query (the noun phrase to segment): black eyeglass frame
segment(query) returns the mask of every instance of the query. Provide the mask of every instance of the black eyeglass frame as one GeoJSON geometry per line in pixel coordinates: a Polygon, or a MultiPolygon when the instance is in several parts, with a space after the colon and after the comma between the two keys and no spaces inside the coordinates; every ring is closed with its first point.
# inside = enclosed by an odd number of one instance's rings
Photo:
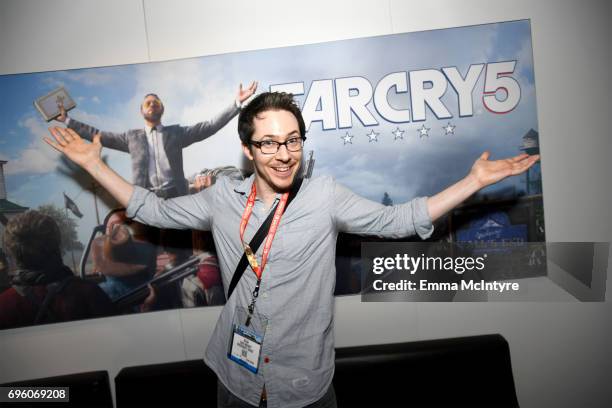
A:
{"type": "Polygon", "coordinates": [[[284,145],[288,152],[298,152],[302,150],[306,137],[302,136],[297,137],[292,137],[284,142],[279,142],[271,140],[259,141],[249,140],[249,144],[259,148],[262,154],[271,155],[278,153],[280,147],[284,145]],[[269,143],[274,143],[276,146],[276,151],[272,153],[267,153],[262,150],[262,145],[264,142],[269,143]],[[289,141],[296,139],[301,140],[300,148],[297,150],[290,150],[288,146],[289,141]]]}

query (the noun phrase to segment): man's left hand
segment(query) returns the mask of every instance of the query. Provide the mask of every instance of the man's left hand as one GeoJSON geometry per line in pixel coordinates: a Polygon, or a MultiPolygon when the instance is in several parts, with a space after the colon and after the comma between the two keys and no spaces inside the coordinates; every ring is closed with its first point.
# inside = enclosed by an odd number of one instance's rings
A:
{"type": "Polygon", "coordinates": [[[240,84],[238,93],[236,98],[239,103],[241,104],[254,94],[256,90],[258,85],[257,81],[253,81],[250,85],[250,86],[244,89],[243,88],[242,84],[240,84]]]}
{"type": "Polygon", "coordinates": [[[440,217],[450,211],[477,191],[487,186],[495,183],[507,177],[520,174],[526,171],[535,163],[539,160],[539,155],[530,156],[526,154],[522,154],[511,158],[493,161],[489,160],[489,152],[484,152],[474,163],[467,177],[427,199],[427,205],[428,213],[432,221],[439,219],[440,217]]]}
{"type": "Polygon", "coordinates": [[[482,188],[495,183],[509,176],[521,174],[527,170],[535,163],[539,160],[539,155],[535,155],[531,156],[527,154],[523,154],[510,158],[492,161],[488,160],[490,153],[485,151],[476,161],[472,167],[470,175],[474,177],[482,188]]]}

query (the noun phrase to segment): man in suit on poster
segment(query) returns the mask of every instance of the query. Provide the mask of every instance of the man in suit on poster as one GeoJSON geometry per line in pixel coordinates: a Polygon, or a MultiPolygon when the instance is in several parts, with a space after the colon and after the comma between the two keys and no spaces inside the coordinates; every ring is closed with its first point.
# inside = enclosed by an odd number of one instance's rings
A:
{"type": "Polygon", "coordinates": [[[144,127],[119,133],[100,131],[96,128],[69,117],[63,106],[59,104],[60,114],[56,119],[75,131],[85,139],[92,140],[95,134],[100,132],[102,146],[129,153],[132,160],[132,178],[134,184],[151,190],[159,197],[168,198],[184,195],[188,193],[188,186],[184,174],[182,150],[192,144],[203,140],[213,135],[222,128],[234,117],[239,113],[242,104],[256,92],[257,82],[253,81],[250,86],[244,89],[241,83],[235,100],[215,117],[211,120],[198,123],[192,126],[183,126],[177,125],[163,126],[161,121],[164,110],[164,106],[160,98],[154,93],[150,93],[145,96],[140,108],[144,121],[144,127]]]}

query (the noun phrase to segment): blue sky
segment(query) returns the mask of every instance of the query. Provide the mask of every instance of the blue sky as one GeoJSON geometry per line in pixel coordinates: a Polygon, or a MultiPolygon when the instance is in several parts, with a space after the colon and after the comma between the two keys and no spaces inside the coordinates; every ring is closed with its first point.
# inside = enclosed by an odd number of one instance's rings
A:
{"type": "MultiPolygon", "coordinates": [[[[302,46],[253,51],[157,63],[55,72],[4,76],[0,77],[0,159],[10,161],[5,167],[9,200],[33,208],[48,202],[63,206],[62,191],[73,197],[85,215],[79,222],[79,237],[84,241],[95,224],[92,195],[57,168],[65,168],[58,155],[41,141],[48,125],[34,108],[33,101],[60,85],[65,86],[78,104],[71,116],[105,130],[120,131],[143,126],[138,106],[146,92],[154,92],[160,95],[166,107],[163,123],[190,125],[210,118],[233,100],[240,82],[260,81],[259,93],[278,83],[303,82],[307,91],[314,80],[361,76],[374,85],[388,73],[456,66],[463,76],[471,64],[518,60],[513,76],[521,86],[521,100],[512,112],[500,115],[491,113],[482,107],[483,70],[473,92],[474,116],[462,118],[458,116],[456,95],[449,86],[442,100],[453,116],[450,120],[438,120],[429,110],[425,122],[396,124],[384,121],[369,104],[380,124],[367,129],[354,119],[352,128],[323,131],[320,122],[313,123],[307,135],[306,150],[315,150],[315,174],[330,174],[361,195],[380,202],[386,190],[397,204],[415,196],[432,194],[462,177],[482,151],[490,149],[493,158],[516,155],[523,135],[531,128],[538,130],[530,26],[528,21],[511,22],[375,37],[302,46]],[[429,137],[419,138],[417,130],[423,125],[431,129],[429,137]],[[373,128],[379,135],[378,142],[369,142],[366,134],[373,128]],[[455,126],[455,134],[445,135],[442,128],[449,122],[455,126]],[[403,138],[395,141],[391,132],[398,127],[404,131],[403,138]],[[351,144],[344,144],[341,138],[347,131],[354,136],[351,144]]],[[[216,135],[185,150],[185,174],[190,175],[201,169],[231,164],[244,168],[234,119],[216,135]]],[[[109,164],[127,179],[131,179],[129,155],[104,149],[109,164]]],[[[409,108],[409,95],[388,93],[390,103],[398,109],[409,108]]],[[[524,188],[524,178],[517,177],[506,181],[492,189],[514,188],[518,191],[524,188]]],[[[295,98],[303,105],[302,96],[295,98]]]]}

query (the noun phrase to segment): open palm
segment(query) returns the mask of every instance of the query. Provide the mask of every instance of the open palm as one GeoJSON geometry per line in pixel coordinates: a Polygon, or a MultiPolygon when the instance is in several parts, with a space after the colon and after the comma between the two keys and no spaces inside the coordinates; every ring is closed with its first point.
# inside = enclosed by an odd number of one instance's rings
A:
{"type": "Polygon", "coordinates": [[[243,89],[242,84],[239,85],[239,89],[237,97],[237,100],[241,103],[242,103],[254,94],[257,88],[258,83],[254,80],[249,86],[249,87],[243,89]]]}
{"type": "Polygon", "coordinates": [[[535,155],[531,156],[527,154],[522,154],[511,158],[489,161],[489,152],[484,152],[475,162],[470,172],[476,179],[482,188],[495,183],[509,176],[521,174],[530,168],[539,159],[539,155],[535,155]]]}
{"type": "Polygon", "coordinates": [[[44,141],[58,151],[64,154],[74,162],[83,167],[99,159],[102,147],[99,134],[95,135],[92,144],[83,139],[73,130],[68,128],[53,127],[48,129],[55,140],[45,137],[44,141]]]}

